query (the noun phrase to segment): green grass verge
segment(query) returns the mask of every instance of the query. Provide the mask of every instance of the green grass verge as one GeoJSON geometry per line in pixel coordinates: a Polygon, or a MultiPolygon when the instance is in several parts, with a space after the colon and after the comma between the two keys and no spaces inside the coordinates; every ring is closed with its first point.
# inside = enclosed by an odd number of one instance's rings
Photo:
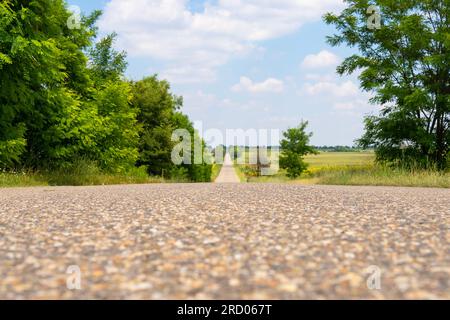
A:
{"type": "Polygon", "coordinates": [[[128,170],[122,174],[117,173],[115,174],[105,173],[92,163],[80,161],[76,165],[69,169],[62,169],[51,171],[33,172],[29,171],[15,172],[4,172],[0,173],[0,187],[21,187],[44,186],[85,186],[102,185],[125,184],[141,184],[163,182],[160,178],[149,177],[146,172],[145,168],[133,168],[128,170]]]}
{"type": "Polygon", "coordinates": [[[0,188],[13,187],[25,187],[48,186],[83,186],[106,185],[135,184],[143,184],[164,182],[161,178],[133,176],[131,175],[109,174],[80,175],[57,173],[52,174],[50,173],[45,174],[39,173],[18,174],[12,173],[2,173],[0,176],[0,188]]]}
{"type": "Polygon", "coordinates": [[[15,173],[8,173],[0,173],[0,188],[9,187],[18,187],[27,186],[31,187],[36,186],[48,186],[49,184],[45,177],[43,175],[34,173],[27,172],[15,173]]]}
{"type": "MultiPolygon", "coordinates": [[[[110,173],[102,172],[95,164],[88,161],[79,161],[70,168],[51,171],[31,172],[32,171],[17,172],[0,172],[0,188],[11,187],[55,186],[84,186],[107,185],[136,184],[165,183],[188,183],[192,182],[184,174],[176,175],[171,179],[166,179],[159,177],[151,177],[148,175],[145,167],[128,169],[123,173],[110,173]]],[[[213,169],[211,181],[215,180],[219,174],[222,166],[217,164],[213,169]]]]}
{"type": "Polygon", "coordinates": [[[343,185],[366,186],[392,186],[415,187],[423,187],[450,188],[450,173],[444,173],[436,171],[426,170],[416,170],[396,169],[379,166],[374,166],[370,168],[352,168],[332,170],[325,170],[315,173],[309,178],[300,179],[299,182],[303,181],[308,182],[308,180],[312,183],[328,185],[343,185]]]}

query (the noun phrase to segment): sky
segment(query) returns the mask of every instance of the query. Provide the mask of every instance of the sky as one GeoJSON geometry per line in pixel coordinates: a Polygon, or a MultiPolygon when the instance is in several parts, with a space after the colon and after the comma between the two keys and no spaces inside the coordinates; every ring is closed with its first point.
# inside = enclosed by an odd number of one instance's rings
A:
{"type": "Polygon", "coordinates": [[[303,120],[309,121],[309,130],[313,132],[311,143],[315,145],[351,145],[363,134],[363,116],[375,113],[377,108],[367,102],[371,96],[360,89],[357,75],[339,77],[335,69],[344,58],[354,53],[353,49],[344,47],[332,48],[326,42],[326,37],[336,31],[321,20],[326,12],[338,12],[344,8],[342,0],[187,0],[68,0],[69,5],[79,6],[84,14],[96,9],[103,10],[103,15],[98,23],[101,36],[115,31],[118,35],[116,49],[127,51],[129,65],[126,76],[135,80],[155,74],[171,83],[173,93],[184,98],[183,112],[187,114],[193,122],[201,122],[204,129],[217,129],[223,132],[228,129],[275,129],[284,130],[296,126],[303,120]]]}

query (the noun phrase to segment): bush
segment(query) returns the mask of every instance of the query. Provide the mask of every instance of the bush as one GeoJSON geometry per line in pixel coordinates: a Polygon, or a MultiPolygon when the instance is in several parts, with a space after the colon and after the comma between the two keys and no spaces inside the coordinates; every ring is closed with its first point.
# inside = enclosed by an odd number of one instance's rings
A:
{"type": "Polygon", "coordinates": [[[211,182],[212,170],[212,165],[204,164],[202,165],[192,165],[189,167],[189,171],[190,179],[194,182],[211,182]]]}

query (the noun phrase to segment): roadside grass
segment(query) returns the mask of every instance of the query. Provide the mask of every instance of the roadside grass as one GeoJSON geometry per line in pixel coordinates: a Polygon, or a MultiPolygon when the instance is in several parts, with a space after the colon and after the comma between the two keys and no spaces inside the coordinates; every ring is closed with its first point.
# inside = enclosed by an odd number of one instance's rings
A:
{"type": "Polygon", "coordinates": [[[272,176],[255,177],[248,173],[248,167],[239,165],[236,165],[237,172],[244,176],[244,182],[257,183],[286,183],[328,185],[376,186],[430,187],[443,188],[450,188],[450,172],[444,173],[438,171],[400,168],[397,169],[374,164],[374,152],[330,152],[306,157],[305,160],[310,166],[308,170],[298,179],[293,180],[288,178],[284,170],[280,170],[276,175],[272,176]]]}
{"type": "Polygon", "coordinates": [[[342,185],[365,186],[392,186],[415,187],[423,187],[450,188],[450,173],[446,173],[430,170],[419,170],[395,168],[373,165],[375,166],[357,167],[350,166],[346,167],[326,168],[322,170],[313,170],[297,181],[299,183],[308,183],[328,185],[342,185]]]}
{"type": "Polygon", "coordinates": [[[27,186],[31,187],[36,186],[49,186],[48,182],[45,177],[40,174],[29,172],[0,172],[0,188],[9,187],[16,187],[27,186]]]}
{"type": "Polygon", "coordinates": [[[98,167],[91,163],[87,162],[78,162],[75,166],[65,169],[43,171],[39,172],[28,171],[0,172],[0,188],[9,187],[22,187],[45,186],[83,186],[127,184],[142,184],[163,182],[162,178],[153,177],[149,177],[146,172],[145,168],[136,168],[130,169],[121,174],[117,173],[103,173],[98,167]]]}
{"type": "Polygon", "coordinates": [[[241,183],[244,183],[249,182],[249,178],[245,172],[244,171],[242,166],[239,166],[235,165],[234,168],[237,175],[240,180],[241,183]]]}
{"type": "Polygon", "coordinates": [[[49,186],[84,186],[107,185],[136,184],[144,184],[165,182],[161,178],[153,177],[144,177],[128,175],[114,174],[106,174],[102,173],[94,175],[77,175],[70,173],[30,173],[25,175],[14,173],[4,173],[0,174],[0,188],[13,187],[26,187],[49,186]]]}
{"type": "MultiPolygon", "coordinates": [[[[78,160],[75,164],[68,168],[55,170],[44,170],[40,171],[20,170],[12,172],[5,171],[0,173],[0,188],[15,187],[55,186],[86,186],[109,185],[141,184],[164,183],[187,183],[191,182],[186,176],[184,169],[178,173],[172,171],[173,177],[170,179],[148,175],[145,167],[127,169],[122,173],[112,173],[104,172],[94,163],[84,160],[78,160]]],[[[222,165],[214,165],[212,174],[211,181],[215,181],[221,170],[222,165]]]]}

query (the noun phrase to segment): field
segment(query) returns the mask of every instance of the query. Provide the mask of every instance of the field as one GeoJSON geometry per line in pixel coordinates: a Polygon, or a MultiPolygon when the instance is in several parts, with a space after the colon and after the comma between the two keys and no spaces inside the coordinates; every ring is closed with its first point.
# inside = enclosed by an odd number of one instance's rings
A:
{"type": "Polygon", "coordinates": [[[306,162],[309,164],[311,169],[328,167],[345,166],[351,166],[356,167],[372,165],[374,164],[375,157],[373,152],[329,152],[325,153],[321,153],[318,155],[312,155],[305,157],[306,162]]]}
{"type": "MultiPolygon", "coordinates": [[[[442,173],[435,171],[416,170],[406,169],[395,169],[374,164],[375,156],[373,152],[325,152],[317,155],[306,156],[305,160],[309,165],[308,171],[303,174],[299,179],[292,180],[287,177],[285,171],[280,169],[278,173],[272,176],[255,177],[253,170],[249,167],[244,165],[236,165],[236,169],[243,182],[260,183],[289,183],[312,184],[335,185],[358,185],[387,186],[427,187],[450,188],[450,173],[442,173]]],[[[251,156],[247,152],[241,156],[247,159],[251,156]]]]}

